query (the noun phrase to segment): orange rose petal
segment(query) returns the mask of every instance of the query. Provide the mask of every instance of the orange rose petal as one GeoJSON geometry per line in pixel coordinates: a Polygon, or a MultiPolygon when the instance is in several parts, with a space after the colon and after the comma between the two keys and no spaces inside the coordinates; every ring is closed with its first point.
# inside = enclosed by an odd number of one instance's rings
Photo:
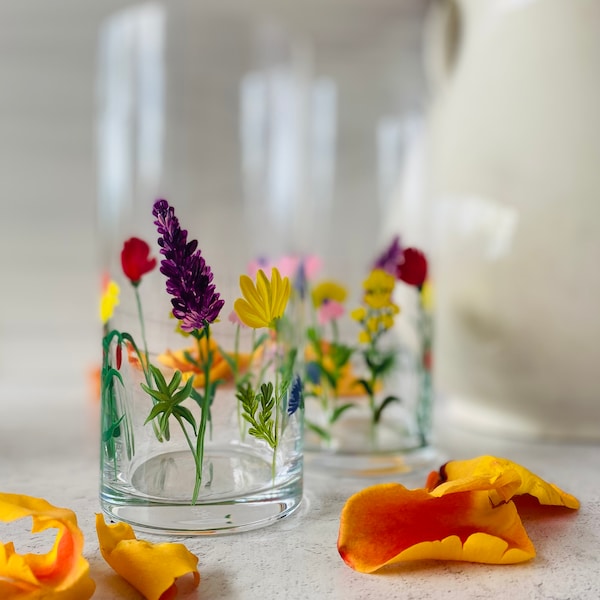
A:
{"type": "Polygon", "coordinates": [[[12,543],[0,544],[0,597],[4,600],[86,600],[91,597],[95,589],[95,584],[89,576],[89,565],[82,555],[84,539],[82,533],[78,526],[75,514],[69,509],[56,507],[44,500],[23,495],[0,493],[0,521],[9,522],[26,517],[32,517],[32,533],[37,533],[48,529],[57,528],[58,532],[52,548],[47,554],[17,554],[12,543]]]}
{"type": "Polygon", "coordinates": [[[436,497],[421,489],[410,490],[399,484],[392,483],[371,486],[352,496],[342,510],[338,543],[338,549],[345,562],[356,571],[370,573],[388,564],[419,559],[435,559],[458,560],[495,564],[508,564],[526,561],[535,556],[535,550],[524,529],[513,502],[491,505],[487,491],[459,492],[436,497]]]}
{"type": "Polygon", "coordinates": [[[173,588],[176,579],[187,574],[193,574],[195,587],[199,584],[200,576],[197,568],[198,558],[187,550],[182,543],[167,543],[155,544],[137,539],[131,527],[123,522],[107,526],[101,514],[96,514],[96,527],[102,555],[108,564],[122,577],[140,592],[148,600],[156,600],[174,597],[175,593],[173,588]]]}
{"type": "MultiPolygon", "coordinates": [[[[437,479],[434,473],[430,474],[426,488],[434,495],[442,495],[462,490],[475,489],[481,489],[487,481],[491,489],[496,490],[500,499],[506,501],[513,497],[527,494],[537,499],[539,503],[543,505],[562,506],[573,509],[578,509],[580,505],[578,500],[555,485],[547,482],[523,467],[507,459],[490,456],[483,456],[472,459],[461,461],[451,461],[442,466],[437,479]]],[[[497,499],[491,494],[492,502],[497,499]]]]}

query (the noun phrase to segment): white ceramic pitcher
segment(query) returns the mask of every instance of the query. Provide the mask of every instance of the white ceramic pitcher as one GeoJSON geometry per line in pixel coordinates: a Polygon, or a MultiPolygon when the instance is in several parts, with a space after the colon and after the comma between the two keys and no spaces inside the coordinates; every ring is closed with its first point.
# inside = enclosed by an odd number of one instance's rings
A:
{"type": "Polygon", "coordinates": [[[436,3],[428,27],[427,58],[435,94],[431,117],[431,196],[437,217],[436,279],[438,308],[437,380],[445,399],[446,417],[452,424],[513,436],[600,440],[600,3],[596,0],[457,0],[436,3]]]}

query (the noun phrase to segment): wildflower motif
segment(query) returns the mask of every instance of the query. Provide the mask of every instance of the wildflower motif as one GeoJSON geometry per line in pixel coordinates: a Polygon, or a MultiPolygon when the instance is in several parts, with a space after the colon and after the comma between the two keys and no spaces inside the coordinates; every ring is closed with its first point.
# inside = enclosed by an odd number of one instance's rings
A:
{"type": "Polygon", "coordinates": [[[117,283],[111,280],[106,282],[100,301],[100,317],[103,324],[107,323],[113,315],[115,307],[119,304],[119,299],[120,289],[117,283]]]}
{"type": "Polygon", "coordinates": [[[287,412],[289,416],[293,415],[297,411],[301,404],[302,400],[302,380],[297,374],[292,382],[290,391],[289,395],[289,399],[287,412]]]}
{"type": "Polygon", "coordinates": [[[153,213],[159,236],[158,243],[161,247],[160,253],[165,257],[161,262],[160,271],[167,277],[166,290],[172,297],[173,315],[181,321],[181,329],[188,332],[203,329],[207,323],[215,322],[224,304],[213,283],[213,273],[197,248],[198,244],[197,240],[187,241],[187,230],[181,229],[173,207],[164,199],[159,199],[154,203],[153,213]]]}
{"type": "Polygon", "coordinates": [[[400,261],[398,262],[396,275],[398,279],[410,285],[421,288],[427,277],[428,266],[426,257],[421,251],[415,248],[406,248],[403,252],[400,261]]]}
{"type": "Polygon", "coordinates": [[[396,275],[397,266],[402,256],[403,251],[400,242],[399,236],[395,236],[388,247],[376,260],[373,266],[374,269],[380,269],[394,276],[396,275]]]}
{"type": "Polygon", "coordinates": [[[364,303],[368,306],[374,309],[382,309],[393,303],[391,297],[395,284],[395,278],[381,269],[373,269],[363,284],[364,294],[364,303]]]}
{"type": "Polygon", "coordinates": [[[234,308],[240,319],[247,326],[255,329],[265,327],[274,328],[277,320],[283,315],[290,296],[291,289],[289,277],[282,278],[277,268],[273,267],[270,282],[261,268],[257,274],[256,285],[248,275],[240,275],[240,286],[243,296],[235,301],[234,308]]]}
{"type": "Polygon", "coordinates": [[[334,301],[340,304],[344,303],[348,294],[347,289],[342,285],[335,281],[329,280],[325,280],[316,285],[312,290],[311,295],[314,307],[318,308],[327,302],[334,301]]]}
{"type": "Polygon", "coordinates": [[[392,297],[395,281],[393,276],[380,269],[374,269],[363,283],[364,293],[363,301],[364,305],[352,311],[351,317],[362,325],[362,329],[359,335],[359,341],[364,344],[374,343],[384,332],[392,328],[394,321],[394,316],[399,313],[399,307],[393,302],[392,297]]]}
{"type": "MultiPolygon", "coordinates": [[[[114,329],[106,332],[103,341],[102,390],[102,407],[103,475],[116,478],[122,467],[120,461],[132,461],[136,454],[133,423],[129,409],[127,386],[137,378],[148,408],[143,426],[151,426],[158,443],[166,444],[171,441],[174,428],[187,445],[194,463],[194,480],[190,495],[191,504],[196,504],[204,488],[209,488],[212,480],[212,463],[208,468],[205,460],[205,443],[213,434],[212,411],[220,386],[233,385],[247,403],[238,405],[239,424],[244,417],[251,427],[239,427],[240,441],[251,435],[262,445],[265,441],[272,451],[273,483],[277,472],[279,441],[294,413],[302,407],[301,390],[294,378],[294,367],[297,351],[293,343],[289,342],[289,351],[285,352],[283,340],[292,330],[291,325],[283,332],[277,328],[290,296],[290,281],[273,268],[271,281],[259,270],[256,285],[244,275],[240,283],[244,297],[236,301],[236,312],[229,316],[236,330],[232,350],[221,346],[213,336],[212,325],[217,319],[224,304],[213,282],[213,273],[201,253],[196,240],[188,240],[188,232],[181,227],[173,207],[163,198],[154,203],[152,211],[161,255],[160,271],[166,278],[166,291],[171,296],[172,316],[178,321],[175,331],[193,342],[188,347],[176,350],[165,349],[155,355],[149,353],[139,284],[142,277],[156,266],[157,260],[150,257],[150,249],[144,241],[136,237],[126,240],[121,253],[121,262],[124,274],[131,282],[138,311],[139,325],[135,340],[131,333],[114,329]],[[250,347],[239,335],[243,325],[273,329],[258,335],[251,333],[250,347]],[[125,349],[129,359],[127,368],[122,368],[122,354],[125,349]]],[[[106,289],[101,316],[106,323],[118,299],[118,286],[112,282],[106,289]]]]}
{"type": "Polygon", "coordinates": [[[134,286],[140,285],[141,277],[154,269],[157,263],[156,258],[150,258],[150,246],[143,240],[137,237],[133,237],[125,242],[121,254],[121,261],[123,272],[130,280],[134,286]]]}

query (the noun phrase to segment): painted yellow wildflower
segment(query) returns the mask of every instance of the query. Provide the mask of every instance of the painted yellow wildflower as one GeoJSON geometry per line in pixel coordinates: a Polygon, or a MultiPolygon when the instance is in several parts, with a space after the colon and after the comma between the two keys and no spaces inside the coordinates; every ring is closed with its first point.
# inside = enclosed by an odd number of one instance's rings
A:
{"type": "Polygon", "coordinates": [[[100,317],[103,324],[107,322],[112,316],[115,308],[119,303],[119,299],[120,289],[117,283],[111,280],[106,285],[101,296],[100,303],[100,317]]]}
{"type": "Polygon", "coordinates": [[[349,314],[351,314],[351,318],[355,320],[356,321],[361,322],[365,320],[367,315],[367,311],[364,307],[360,307],[355,309],[349,314]]]}
{"type": "Polygon", "coordinates": [[[363,344],[371,344],[383,333],[393,327],[394,321],[394,315],[398,314],[400,309],[392,300],[392,294],[395,283],[394,277],[381,269],[374,269],[363,283],[363,287],[365,291],[363,299],[364,305],[351,312],[351,317],[362,325],[362,329],[359,335],[359,342],[363,344]]]}
{"type": "Polygon", "coordinates": [[[175,580],[187,574],[193,575],[195,585],[199,585],[200,577],[197,567],[198,558],[181,543],[165,543],[155,544],[137,539],[131,527],[125,522],[107,526],[102,515],[96,514],[96,528],[102,555],[108,564],[122,577],[135,588],[148,600],[158,600],[175,585],[175,580]]]}
{"type": "Polygon", "coordinates": [[[374,269],[363,283],[363,287],[365,291],[363,299],[365,305],[373,309],[377,310],[395,306],[392,300],[392,294],[395,283],[395,278],[388,273],[380,269],[374,269]]]}
{"type": "Polygon", "coordinates": [[[433,285],[430,280],[426,280],[423,285],[421,289],[421,302],[424,309],[429,312],[433,310],[434,306],[434,292],[433,285]]]}
{"type": "Polygon", "coordinates": [[[316,285],[312,290],[311,295],[314,307],[317,308],[327,301],[334,301],[343,304],[347,297],[348,293],[346,288],[337,282],[330,280],[325,280],[316,285]]]}
{"type": "Polygon", "coordinates": [[[291,290],[289,277],[282,278],[278,269],[274,267],[271,274],[271,280],[269,280],[262,269],[257,272],[256,285],[248,275],[240,276],[240,286],[243,296],[234,302],[234,309],[243,324],[254,329],[264,327],[274,328],[276,320],[283,315],[289,299],[291,290]]]}
{"type": "Polygon", "coordinates": [[[76,516],[71,510],[54,506],[43,499],[18,494],[0,493],[0,522],[10,522],[26,517],[32,517],[32,532],[37,533],[50,529],[57,529],[57,534],[53,546],[48,553],[42,555],[30,553],[24,554],[16,553],[13,542],[0,543],[0,597],[4,600],[86,600],[92,596],[95,589],[95,585],[89,574],[89,565],[82,555],[84,542],[83,535],[77,524],[76,516]]]}
{"type": "Polygon", "coordinates": [[[363,288],[366,293],[374,293],[372,294],[386,293],[391,294],[394,288],[395,282],[394,276],[381,269],[373,269],[363,283],[363,288]]]}

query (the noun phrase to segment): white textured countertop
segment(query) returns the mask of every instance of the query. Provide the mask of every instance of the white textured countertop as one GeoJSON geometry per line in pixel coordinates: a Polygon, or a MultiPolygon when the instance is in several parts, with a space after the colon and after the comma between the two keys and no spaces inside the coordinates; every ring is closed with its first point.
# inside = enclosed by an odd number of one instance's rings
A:
{"type": "MultiPolygon", "coordinates": [[[[447,457],[465,458],[487,453],[509,457],[580,498],[582,510],[526,521],[525,526],[537,550],[537,557],[529,563],[511,566],[492,566],[434,561],[402,566],[378,574],[366,575],[354,572],[341,561],[336,548],[340,511],[348,495],[371,483],[364,480],[334,480],[306,472],[304,504],[296,514],[269,527],[256,531],[218,537],[180,538],[198,556],[202,580],[198,589],[180,594],[179,598],[266,600],[273,598],[302,599],[381,599],[464,598],[564,599],[595,599],[600,598],[600,518],[599,447],[512,442],[453,431],[442,433],[439,446],[447,457]]],[[[86,539],[84,552],[97,585],[95,600],[142,598],[126,583],[112,572],[100,555],[94,527],[94,514],[98,512],[97,405],[87,399],[80,383],[59,387],[56,382],[44,388],[35,379],[16,390],[2,389],[5,400],[0,406],[0,478],[2,491],[41,496],[54,504],[75,510],[86,539]]],[[[17,550],[47,551],[44,540],[36,544],[28,530],[30,524],[23,521],[23,526],[10,528],[17,550]]],[[[409,487],[423,486],[422,478],[408,482],[409,487]]]]}

